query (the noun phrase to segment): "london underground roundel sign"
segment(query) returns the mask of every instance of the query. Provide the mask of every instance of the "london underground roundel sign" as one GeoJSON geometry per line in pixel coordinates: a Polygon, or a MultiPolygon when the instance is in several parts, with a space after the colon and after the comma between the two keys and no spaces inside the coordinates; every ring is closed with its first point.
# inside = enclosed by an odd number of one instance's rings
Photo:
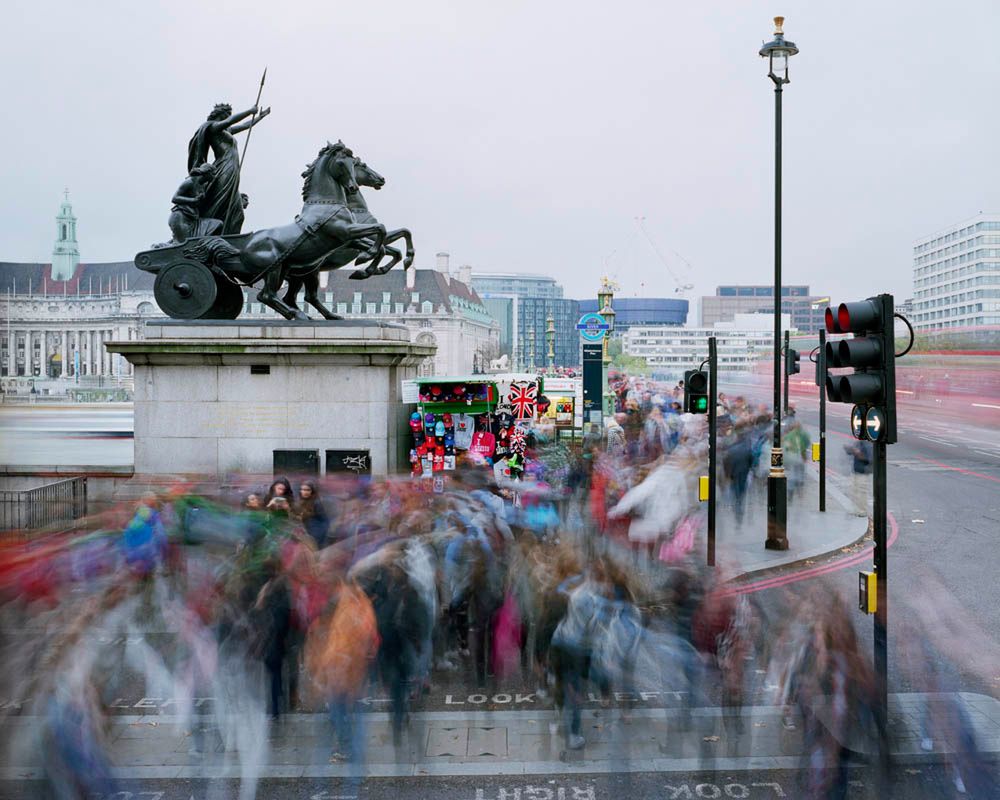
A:
{"type": "Polygon", "coordinates": [[[609,323],[598,313],[591,312],[582,315],[577,324],[576,327],[580,332],[581,337],[586,341],[597,342],[602,340],[610,328],[609,323]]]}

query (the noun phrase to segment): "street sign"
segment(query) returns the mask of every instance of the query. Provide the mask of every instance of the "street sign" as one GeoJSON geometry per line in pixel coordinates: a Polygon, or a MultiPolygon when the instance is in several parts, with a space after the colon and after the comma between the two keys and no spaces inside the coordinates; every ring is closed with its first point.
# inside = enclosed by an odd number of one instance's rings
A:
{"type": "Polygon", "coordinates": [[[851,415],[851,428],[854,438],[861,440],[865,438],[865,416],[862,407],[856,405],[852,408],[851,415]]]}
{"type": "Polygon", "coordinates": [[[581,316],[576,326],[584,340],[590,342],[598,342],[602,340],[610,328],[610,324],[598,313],[590,312],[581,316]]]}
{"type": "Polygon", "coordinates": [[[583,374],[582,381],[583,391],[581,412],[584,421],[592,421],[595,410],[599,416],[602,409],[603,389],[602,383],[603,353],[603,348],[600,343],[586,342],[582,346],[582,354],[583,374]]]}
{"type": "Polygon", "coordinates": [[[875,442],[879,441],[884,437],[885,431],[885,415],[878,407],[872,407],[867,410],[865,418],[865,426],[867,438],[871,441],[875,442]]]}

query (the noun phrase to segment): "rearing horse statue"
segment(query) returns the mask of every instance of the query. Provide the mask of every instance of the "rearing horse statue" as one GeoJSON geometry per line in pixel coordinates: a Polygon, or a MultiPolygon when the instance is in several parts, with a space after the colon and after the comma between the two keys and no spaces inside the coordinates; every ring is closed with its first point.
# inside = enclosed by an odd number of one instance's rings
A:
{"type": "MultiPolygon", "coordinates": [[[[383,275],[402,260],[404,269],[411,268],[414,258],[414,250],[410,230],[402,228],[386,232],[383,244],[385,253],[391,258],[385,266],[380,266],[371,254],[372,242],[367,240],[356,241],[343,245],[328,256],[319,267],[319,271],[339,268],[356,259],[357,264],[371,261],[366,269],[357,269],[350,277],[354,279],[364,279],[374,274],[383,275]],[[398,249],[389,244],[400,239],[406,240],[406,256],[398,249]]],[[[300,289],[305,286],[305,301],[314,307],[327,319],[343,319],[326,308],[319,297],[319,278],[318,271],[301,278],[293,275],[287,278],[288,287],[282,301],[293,308],[298,308],[296,299],[300,289]]],[[[359,158],[355,157],[355,176],[357,184],[379,190],[386,183],[384,178],[359,158]]],[[[348,196],[348,205],[358,223],[377,224],[378,220],[371,214],[360,190],[348,196]]]]}
{"type": "Polygon", "coordinates": [[[316,159],[302,172],[305,179],[302,192],[305,205],[293,224],[255,231],[240,251],[240,262],[264,275],[264,285],[257,296],[258,301],[272,308],[289,319],[309,319],[305,313],[283,302],[277,294],[285,279],[306,277],[324,268],[329,269],[324,263],[333,251],[346,244],[372,238],[365,250],[377,263],[384,255],[385,227],[378,223],[357,223],[348,205],[348,196],[357,193],[359,189],[355,173],[355,159],[351,150],[339,141],[322,147],[316,159]]]}

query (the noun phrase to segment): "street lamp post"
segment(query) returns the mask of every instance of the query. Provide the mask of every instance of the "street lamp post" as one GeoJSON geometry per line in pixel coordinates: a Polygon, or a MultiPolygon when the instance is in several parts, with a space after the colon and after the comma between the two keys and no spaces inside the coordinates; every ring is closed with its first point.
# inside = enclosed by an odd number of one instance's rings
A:
{"type": "Polygon", "coordinates": [[[547,367],[550,372],[554,372],[554,368],[555,352],[554,348],[555,342],[555,330],[554,317],[550,314],[547,318],[546,332],[545,330],[548,349],[547,356],[547,367]]]}
{"type": "Polygon", "coordinates": [[[799,52],[793,42],[785,40],[782,28],[784,17],[774,17],[775,28],[774,39],[760,48],[759,55],[768,59],[769,70],[768,75],[775,85],[775,201],[774,224],[774,355],[773,378],[773,445],[771,453],[771,468],[768,478],[768,515],[766,549],[788,550],[787,527],[787,486],[783,463],[781,439],[781,293],[782,285],[781,270],[782,102],[783,85],[790,82],[788,75],[788,59],[799,52]]]}

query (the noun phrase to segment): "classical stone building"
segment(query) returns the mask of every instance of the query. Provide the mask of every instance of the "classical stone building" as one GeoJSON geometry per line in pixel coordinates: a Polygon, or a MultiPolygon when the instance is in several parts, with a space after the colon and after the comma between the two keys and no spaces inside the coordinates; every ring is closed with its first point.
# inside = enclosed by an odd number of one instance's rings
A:
{"type": "MultiPolygon", "coordinates": [[[[4,392],[23,393],[32,390],[60,393],[74,386],[131,386],[132,367],[123,357],[107,353],[104,341],[143,339],[144,320],[163,316],[153,296],[154,275],[138,270],[131,261],[82,264],[76,239],[76,219],[67,196],[56,219],[56,239],[51,263],[0,263],[0,376],[4,392]]],[[[370,318],[406,325],[414,342],[437,345],[437,354],[420,368],[423,374],[464,374],[482,369],[499,354],[499,327],[469,284],[469,275],[450,275],[446,256],[438,259],[437,269],[392,270],[389,274],[362,281],[350,281],[347,270],[323,275],[322,298],[332,310],[348,318],[370,318]]],[[[256,302],[252,290],[247,296],[244,316],[276,319],[275,313],[256,302]]]]}

